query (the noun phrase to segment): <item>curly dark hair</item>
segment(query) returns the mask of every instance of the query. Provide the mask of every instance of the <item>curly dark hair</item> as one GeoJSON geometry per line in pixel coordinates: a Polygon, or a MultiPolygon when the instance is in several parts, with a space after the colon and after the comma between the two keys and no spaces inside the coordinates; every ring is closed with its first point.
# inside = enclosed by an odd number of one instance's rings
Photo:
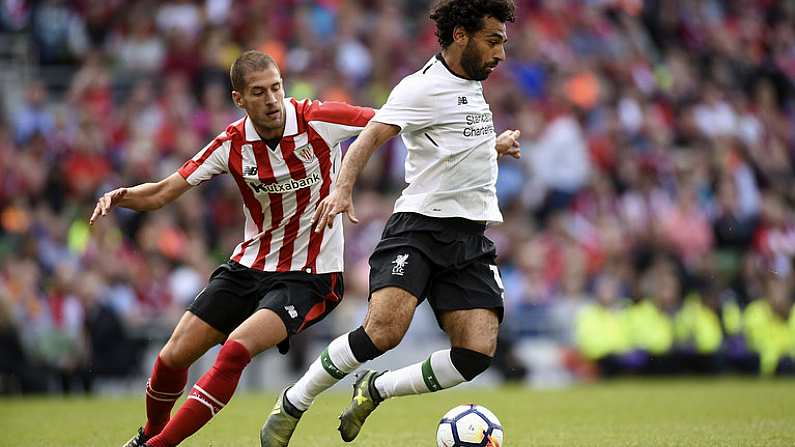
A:
{"type": "Polygon", "coordinates": [[[514,22],[516,8],[514,0],[440,0],[431,11],[430,18],[435,21],[437,26],[436,35],[442,48],[448,47],[453,41],[453,32],[456,26],[462,26],[470,35],[479,31],[483,26],[483,19],[490,16],[502,22],[514,22]]]}

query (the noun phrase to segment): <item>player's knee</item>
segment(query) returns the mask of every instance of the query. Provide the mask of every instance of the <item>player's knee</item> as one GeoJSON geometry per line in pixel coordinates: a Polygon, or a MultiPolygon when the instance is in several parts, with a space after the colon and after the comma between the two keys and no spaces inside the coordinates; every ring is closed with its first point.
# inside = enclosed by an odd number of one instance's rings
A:
{"type": "Polygon", "coordinates": [[[192,365],[192,361],[181,353],[177,343],[172,340],[169,340],[159,353],[160,360],[168,367],[174,369],[185,369],[192,365]]]}
{"type": "Polygon", "coordinates": [[[401,321],[384,319],[371,316],[367,321],[364,328],[372,341],[383,353],[394,348],[399,345],[407,329],[407,325],[401,321]]]}
{"type": "Polygon", "coordinates": [[[451,360],[454,366],[466,381],[470,381],[483,372],[491,365],[492,357],[479,352],[464,348],[453,347],[450,354],[451,360]]]}
{"type": "Polygon", "coordinates": [[[385,352],[394,348],[400,344],[405,332],[395,325],[383,325],[372,328],[368,332],[373,342],[381,352],[385,352]]]}
{"type": "Polygon", "coordinates": [[[169,349],[169,345],[165,345],[158,355],[160,357],[160,361],[170,368],[175,369],[184,369],[189,367],[191,363],[184,358],[184,356],[179,355],[176,349],[169,349]]]}

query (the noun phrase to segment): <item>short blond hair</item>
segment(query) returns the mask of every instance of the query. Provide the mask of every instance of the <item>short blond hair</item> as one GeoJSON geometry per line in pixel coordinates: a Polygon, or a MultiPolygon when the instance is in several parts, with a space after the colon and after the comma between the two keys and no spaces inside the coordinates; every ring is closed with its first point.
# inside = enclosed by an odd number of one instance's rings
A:
{"type": "Polygon", "coordinates": [[[272,57],[262,52],[255,50],[248,50],[238,57],[230,68],[230,78],[233,91],[242,92],[245,88],[245,76],[249,73],[256,71],[260,71],[272,67],[279,71],[278,65],[272,57]]]}

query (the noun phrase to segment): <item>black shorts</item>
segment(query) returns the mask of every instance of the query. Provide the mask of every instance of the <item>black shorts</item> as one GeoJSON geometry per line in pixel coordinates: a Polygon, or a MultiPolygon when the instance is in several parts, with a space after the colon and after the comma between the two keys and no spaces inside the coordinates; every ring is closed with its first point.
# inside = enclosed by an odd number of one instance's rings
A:
{"type": "Polygon", "coordinates": [[[265,272],[249,268],[230,260],[217,268],[212,274],[206,288],[197,295],[188,310],[217,330],[228,335],[247,318],[260,309],[271,309],[283,320],[289,337],[279,344],[279,351],[284,354],[289,350],[289,338],[322,319],[332,311],[342,299],[344,287],[342,273],[312,274],[299,271],[283,272],[265,272]]]}
{"type": "Polygon", "coordinates": [[[503,287],[496,261],[495,244],[484,235],[485,224],[459,218],[435,218],[413,213],[395,213],[388,220],[381,239],[370,258],[370,295],[381,288],[396,287],[406,290],[421,301],[427,298],[438,319],[441,311],[482,308],[495,309],[501,322],[503,315],[503,287]]]}

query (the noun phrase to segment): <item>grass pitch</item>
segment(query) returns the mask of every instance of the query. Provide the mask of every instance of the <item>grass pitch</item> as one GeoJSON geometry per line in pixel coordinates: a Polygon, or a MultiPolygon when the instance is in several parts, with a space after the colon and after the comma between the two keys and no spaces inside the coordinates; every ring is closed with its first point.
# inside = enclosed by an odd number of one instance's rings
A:
{"type": "MultiPolygon", "coordinates": [[[[296,447],[363,446],[391,447],[435,446],[436,422],[447,410],[458,404],[474,402],[484,405],[496,413],[506,429],[506,447],[533,446],[795,446],[795,381],[737,380],[684,380],[620,382],[580,386],[564,390],[542,391],[520,388],[450,390],[430,395],[395,399],[387,402],[375,412],[354,444],[343,444],[336,431],[337,417],[350,395],[339,392],[324,394],[302,420],[290,446],[296,447]]],[[[144,407],[142,395],[120,398],[68,398],[0,399],[0,446],[76,446],[119,446],[128,439],[142,422],[144,407]]],[[[275,398],[275,394],[244,394],[239,396],[212,422],[182,445],[222,447],[258,446],[258,430],[275,398]]]]}

